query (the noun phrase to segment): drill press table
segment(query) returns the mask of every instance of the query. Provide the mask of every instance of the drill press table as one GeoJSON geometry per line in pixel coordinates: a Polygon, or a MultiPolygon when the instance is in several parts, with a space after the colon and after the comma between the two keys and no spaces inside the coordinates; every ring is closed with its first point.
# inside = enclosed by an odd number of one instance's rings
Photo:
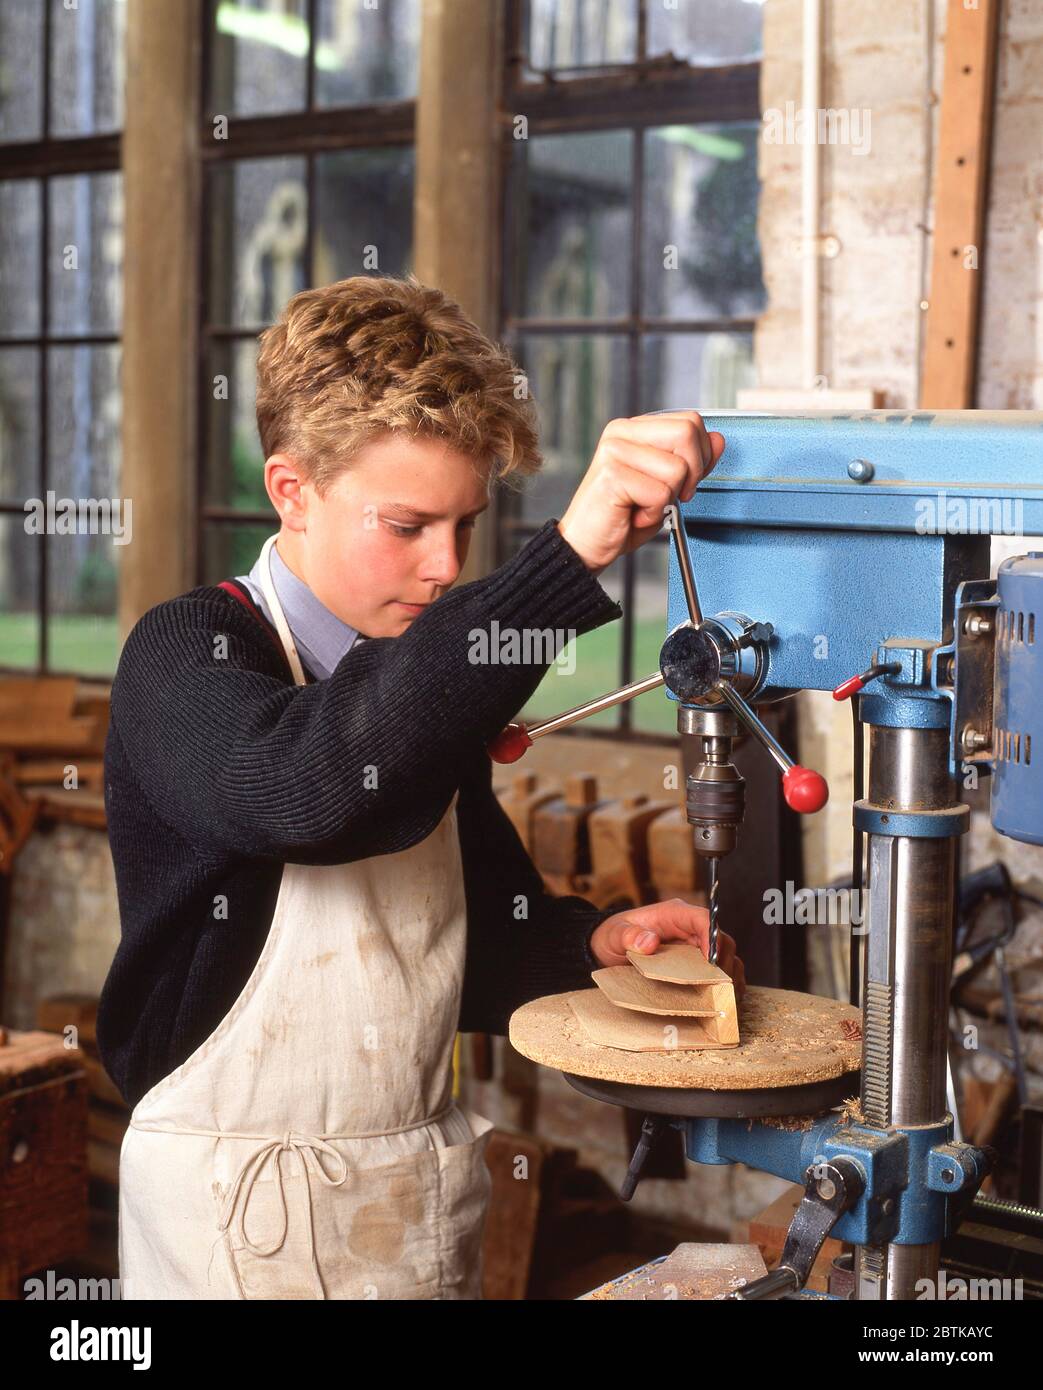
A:
{"type": "Polygon", "coordinates": [[[750,986],[739,1006],[740,1046],[721,1050],[636,1053],[589,1043],[569,1005],[570,993],[549,996],[524,1004],[511,1018],[508,1037],[517,1051],[539,1064],[561,1070],[576,1089],[594,1098],[641,1111],[682,1116],[744,1117],[815,1114],[858,1094],[861,1058],[860,1011],[847,1003],[786,990],[750,986]]]}

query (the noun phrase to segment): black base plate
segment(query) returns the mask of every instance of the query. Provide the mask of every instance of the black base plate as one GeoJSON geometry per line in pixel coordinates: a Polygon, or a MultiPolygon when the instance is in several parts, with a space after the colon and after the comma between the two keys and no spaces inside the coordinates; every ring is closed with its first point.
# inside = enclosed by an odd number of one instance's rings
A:
{"type": "Polygon", "coordinates": [[[564,1072],[565,1079],[578,1091],[592,1098],[640,1112],[687,1117],[754,1118],[768,1116],[802,1116],[819,1114],[836,1106],[860,1091],[860,1073],[856,1071],[825,1081],[773,1089],[713,1090],[664,1087],[649,1087],[580,1076],[564,1072]]]}

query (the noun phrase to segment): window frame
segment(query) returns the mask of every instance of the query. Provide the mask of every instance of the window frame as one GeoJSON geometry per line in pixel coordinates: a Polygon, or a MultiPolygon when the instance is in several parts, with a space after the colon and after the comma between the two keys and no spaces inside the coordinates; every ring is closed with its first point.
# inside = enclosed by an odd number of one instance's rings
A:
{"type": "MultiPolygon", "coordinates": [[[[646,335],[722,331],[754,331],[757,318],[652,318],[641,314],[645,132],[656,127],[761,120],[760,59],[724,65],[694,65],[671,56],[647,57],[647,0],[633,0],[637,7],[637,58],[633,64],[588,65],[589,76],[557,80],[549,73],[534,81],[526,79],[525,24],[526,0],[506,0],[506,42],[501,104],[501,227],[498,308],[499,336],[510,348],[519,337],[564,335],[616,337],[626,340],[628,353],[627,416],[639,411],[641,343],[646,335]],[[634,135],[634,159],[631,192],[631,240],[627,315],[616,319],[527,318],[510,312],[516,204],[512,166],[515,158],[514,117],[523,113],[527,120],[527,136],[626,130],[634,135]]],[[[650,673],[635,670],[634,594],[636,578],[635,554],[623,557],[621,655],[618,688],[650,673]]],[[[668,734],[633,728],[633,701],[619,705],[614,726],[591,727],[580,723],[561,731],[568,736],[661,744],[668,734]]],[[[498,567],[516,550],[516,541],[535,535],[540,523],[510,517],[498,493],[493,521],[493,564],[498,567]]],[[[647,542],[648,546],[669,547],[666,534],[647,542]]]]}
{"type": "Polygon", "coordinates": [[[209,240],[205,233],[211,218],[213,173],[222,166],[253,159],[294,156],[304,159],[307,220],[304,256],[306,284],[313,284],[316,214],[316,161],[319,156],[342,150],[416,147],[416,98],[337,107],[315,105],[318,0],[307,0],[305,18],[308,29],[304,107],[297,112],[227,117],[227,139],[214,140],[211,100],[216,10],[221,0],[205,0],[201,8],[200,121],[198,145],[201,168],[198,259],[198,305],[196,337],[197,440],[193,503],[196,583],[205,583],[207,526],[274,525],[277,518],[271,508],[240,508],[207,502],[208,433],[209,413],[202,405],[211,397],[212,385],[207,374],[211,345],[255,341],[268,324],[234,326],[214,323],[208,317],[209,271],[209,240]]]}
{"type": "MultiPolygon", "coordinates": [[[[19,181],[38,182],[40,190],[39,259],[39,330],[34,334],[8,334],[0,331],[0,349],[36,350],[38,375],[37,410],[38,440],[37,473],[41,497],[46,498],[49,487],[50,401],[48,355],[52,348],[122,346],[122,322],[119,332],[52,333],[49,327],[50,313],[49,248],[51,228],[50,182],[55,178],[104,173],[122,174],[122,131],[118,129],[88,135],[51,136],[52,5],[43,5],[41,77],[40,81],[41,133],[38,139],[0,143],[0,181],[6,183],[19,181]]],[[[30,677],[70,677],[89,682],[107,683],[112,677],[102,674],[62,669],[48,664],[48,643],[50,587],[48,572],[49,546],[53,538],[45,531],[38,538],[36,614],[39,623],[36,666],[16,666],[0,663],[3,675],[30,677]]],[[[24,502],[8,501],[0,495],[0,516],[26,516],[24,502]]]]}

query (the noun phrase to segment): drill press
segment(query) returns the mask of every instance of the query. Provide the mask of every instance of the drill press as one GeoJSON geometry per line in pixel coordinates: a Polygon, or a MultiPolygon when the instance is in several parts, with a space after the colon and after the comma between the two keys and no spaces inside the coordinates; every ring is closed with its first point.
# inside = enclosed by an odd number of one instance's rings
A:
{"type": "MultiPolygon", "coordinates": [[[[825,1113],[793,1131],[762,1122],[771,1099],[630,1085],[568,1074],[577,1090],[649,1114],[651,1130],[666,1123],[683,1131],[689,1158],[704,1163],[742,1162],[805,1187],[778,1269],[741,1292],[744,1298],[781,1297],[801,1289],[827,1234],[857,1246],[855,1296],[861,1299],[909,1299],[938,1274],[940,1239],[955,1229],[990,1168],[988,1152],[953,1140],[953,1118],[947,1107],[947,1024],[959,839],[970,823],[959,782],[972,771],[993,772],[992,823],[1011,838],[1043,845],[1043,554],[1032,552],[1004,563],[990,580],[990,536],[1043,534],[1043,416],[1026,412],[875,412],[763,416],[717,413],[704,419],[727,438],[725,454],[690,502],[674,510],[666,639],[658,673],[535,726],[512,725],[489,751],[501,761],[514,760],[536,737],[662,684],[678,705],[678,734],[696,742],[685,800],[697,847],[712,866],[735,845],[744,793],[730,759],[730,745],[741,723],[763,744],[783,772],[783,794],[795,811],[817,811],[828,794],[821,776],[795,764],[749,707],[805,689],[857,700],[858,721],[869,731],[869,792],[852,806],[858,851],[854,883],[866,882],[868,934],[851,938],[864,1037],[858,1120],[825,1113]],[[688,556],[686,534],[696,542],[699,592],[688,556]]],[[[791,1114],[811,1115],[824,1093],[787,1096],[791,1114]]],[[[633,1189],[648,1133],[627,1179],[633,1189]]]]}

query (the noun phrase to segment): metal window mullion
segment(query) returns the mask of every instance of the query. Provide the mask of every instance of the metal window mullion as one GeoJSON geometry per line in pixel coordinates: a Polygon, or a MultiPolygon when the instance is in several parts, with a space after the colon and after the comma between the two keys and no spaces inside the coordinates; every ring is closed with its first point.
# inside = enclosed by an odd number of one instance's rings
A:
{"type": "Polygon", "coordinates": [[[305,110],[311,112],[315,107],[316,67],[316,50],[317,0],[307,0],[306,9],[306,21],[308,28],[308,42],[306,76],[305,110]]]}
{"type": "MultiPolygon", "coordinates": [[[[38,436],[40,443],[39,470],[40,496],[46,497],[48,474],[48,447],[49,385],[47,335],[50,325],[49,280],[50,202],[50,177],[44,174],[40,180],[41,209],[40,214],[41,255],[40,260],[40,324],[42,340],[37,352],[39,377],[38,436]]],[[[48,602],[49,598],[47,535],[45,527],[41,534],[38,561],[38,603],[39,625],[37,666],[42,673],[47,670],[48,602]]],[[[50,137],[51,40],[51,6],[48,2],[44,8],[42,104],[41,123],[42,142],[47,142],[50,137]]]]}
{"type": "Polygon", "coordinates": [[[11,336],[0,336],[0,349],[25,349],[32,348],[112,346],[121,342],[121,335],[108,333],[66,334],[54,334],[42,333],[23,337],[11,336]]]}
{"type": "Polygon", "coordinates": [[[531,134],[618,128],[622,124],[656,126],[760,119],[759,64],[753,62],[742,69],[713,67],[687,71],[679,76],[664,75],[658,67],[642,70],[631,64],[618,76],[574,80],[567,83],[514,83],[507,92],[508,105],[527,114],[531,134]]]}
{"type": "Polygon", "coordinates": [[[212,117],[213,34],[216,26],[216,8],[219,0],[203,0],[199,10],[202,32],[198,35],[200,56],[199,61],[199,76],[201,99],[200,106],[204,122],[212,117]]]}
{"type": "Polygon", "coordinates": [[[42,141],[50,140],[50,115],[51,69],[52,8],[49,0],[44,6],[43,39],[43,68],[41,88],[42,105],[41,120],[42,141]]]}
{"type": "Polygon", "coordinates": [[[306,218],[306,236],[304,254],[306,284],[312,287],[315,283],[315,254],[317,203],[317,153],[309,151],[305,156],[306,218]]]}
{"type": "MultiPolygon", "coordinates": [[[[644,172],[644,132],[640,129],[632,129],[631,257],[629,287],[629,308],[630,326],[627,335],[628,371],[628,416],[638,414],[640,391],[640,316],[642,305],[642,285],[641,264],[644,224],[643,194],[644,172]]],[[[632,551],[624,556],[620,686],[634,680],[634,627],[633,604],[636,565],[635,556],[632,551]]],[[[619,727],[628,734],[633,728],[632,705],[629,701],[619,707],[619,727]]]]}
{"type": "Polygon", "coordinates": [[[194,528],[195,539],[194,576],[196,585],[202,582],[204,543],[207,449],[209,438],[210,419],[207,404],[207,377],[210,341],[207,324],[209,301],[209,238],[205,231],[209,227],[212,208],[212,181],[216,174],[216,168],[209,168],[204,164],[201,170],[200,186],[199,227],[197,267],[196,344],[197,361],[196,438],[194,528]]]}
{"type": "MultiPolygon", "coordinates": [[[[316,170],[317,156],[314,150],[310,149],[305,152],[306,222],[306,236],[304,253],[306,284],[310,286],[315,284],[315,223],[317,202],[316,197],[316,170]]],[[[305,110],[310,113],[315,110],[317,30],[317,0],[307,0],[306,15],[308,34],[305,110]]]]}
{"type": "Polygon", "coordinates": [[[676,319],[646,318],[639,315],[635,318],[629,316],[616,319],[545,319],[514,317],[504,321],[503,332],[523,332],[529,335],[562,335],[622,334],[634,330],[647,334],[732,332],[753,330],[756,321],[748,317],[704,319],[682,318],[676,319]]]}
{"type": "MultiPolygon", "coordinates": [[[[346,107],[320,107],[313,111],[292,112],[279,115],[233,116],[228,118],[227,138],[201,144],[201,158],[208,164],[242,159],[301,155],[311,150],[320,153],[342,149],[411,146],[415,144],[416,100],[382,103],[372,103],[346,107]]],[[[211,124],[204,120],[200,128],[203,137],[212,132],[211,124]]]]}
{"type": "MultiPolygon", "coordinates": [[[[49,269],[50,216],[50,176],[41,178],[41,201],[40,320],[43,336],[38,350],[39,376],[39,435],[40,445],[39,478],[41,499],[46,497],[49,474],[49,349],[46,338],[50,325],[49,269]]],[[[38,669],[44,673],[47,669],[49,615],[48,536],[45,527],[39,538],[40,546],[38,569],[38,602],[40,621],[39,634],[38,669]]],[[[49,97],[45,98],[49,106],[49,97]]]]}

